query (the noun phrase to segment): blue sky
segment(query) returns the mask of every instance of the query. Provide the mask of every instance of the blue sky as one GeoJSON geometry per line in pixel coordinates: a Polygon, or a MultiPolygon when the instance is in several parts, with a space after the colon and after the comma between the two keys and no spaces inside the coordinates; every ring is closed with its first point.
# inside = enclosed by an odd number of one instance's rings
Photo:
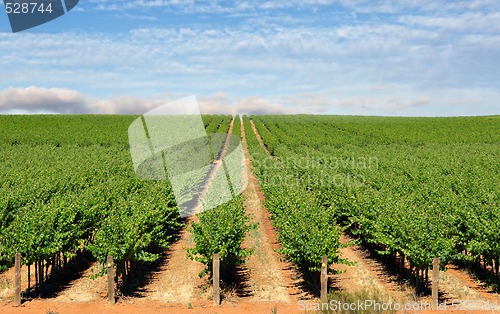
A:
{"type": "Polygon", "coordinates": [[[442,116],[500,114],[500,2],[495,0],[446,1],[428,0],[384,1],[370,0],[306,0],[206,1],[184,0],[80,0],[79,6],[60,18],[28,31],[12,34],[4,9],[0,14],[0,113],[142,113],[166,101],[194,95],[198,98],[203,113],[305,113],[371,115],[442,116]]]}

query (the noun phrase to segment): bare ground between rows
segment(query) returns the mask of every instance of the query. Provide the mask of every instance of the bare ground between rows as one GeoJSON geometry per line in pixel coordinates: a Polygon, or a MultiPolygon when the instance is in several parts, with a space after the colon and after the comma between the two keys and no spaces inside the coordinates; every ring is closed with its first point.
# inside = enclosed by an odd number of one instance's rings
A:
{"type": "Polygon", "coordinates": [[[271,154],[269,150],[263,141],[263,140],[260,134],[257,130],[255,124],[253,120],[250,120],[251,127],[257,138],[260,144],[267,154],[267,155],[271,156],[271,154]]]}
{"type": "Polygon", "coordinates": [[[468,270],[464,269],[452,264],[447,266],[447,271],[441,271],[440,273],[443,278],[452,278],[452,283],[454,286],[458,286],[455,296],[457,299],[466,300],[479,300],[483,301],[496,302],[500,305],[500,295],[490,289],[482,282],[474,279],[474,275],[471,274],[468,270]],[[455,284],[456,281],[459,284],[455,284]]]}
{"type": "MultiPolygon", "coordinates": [[[[417,296],[415,292],[415,288],[411,283],[413,280],[409,278],[399,278],[397,274],[397,270],[383,262],[381,257],[377,255],[372,251],[361,246],[355,246],[341,249],[342,256],[354,261],[361,257],[357,263],[359,268],[365,268],[374,273],[374,277],[379,278],[380,282],[387,292],[398,292],[397,299],[424,304],[431,304],[431,293],[432,275],[429,279],[429,286],[426,292],[423,296],[417,296]]],[[[439,275],[439,303],[448,305],[473,301],[487,303],[487,302],[500,304],[500,300],[498,294],[486,288],[484,284],[474,279],[473,275],[466,270],[459,267],[453,264],[448,264],[445,270],[440,270],[439,275]]],[[[343,243],[353,240],[348,236],[344,234],[341,240],[343,243]]],[[[339,269],[345,269],[350,267],[340,265],[339,269]]],[[[405,270],[408,271],[408,263],[405,270]]]]}
{"type": "MultiPolygon", "coordinates": [[[[159,301],[175,303],[190,304],[196,300],[200,300],[205,301],[210,299],[212,294],[211,284],[206,277],[202,278],[198,275],[203,271],[204,267],[201,263],[194,261],[187,256],[187,249],[194,247],[194,242],[188,226],[182,231],[180,239],[169,249],[170,253],[163,264],[158,271],[153,274],[151,284],[145,287],[146,294],[146,298],[159,301]]],[[[201,196],[205,193],[214,179],[215,172],[221,167],[222,163],[219,162],[214,164],[204,181],[201,191],[201,196]]],[[[234,119],[230,124],[228,133],[222,149],[218,156],[224,156],[228,148],[229,136],[232,132],[234,124],[234,119]]],[[[246,277],[246,270],[240,267],[234,271],[234,280],[237,282],[246,277]]],[[[235,295],[240,295],[245,293],[242,285],[238,285],[234,291],[235,295]]],[[[197,220],[196,216],[193,216],[188,219],[188,225],[193,221],[197,220]]],[[[199,198],[196,202],[195,208],[202,208],[199,198]]],[[[195,213],[200,211],[195,209],[195,213]]]]}
{"type": "MultiPolygon", "coordinates": [[[[89,253],[80,253],[72,259],[61,269],[52,276],[47,276],[42,290],[38,292],[34,290],[35,282],[34,266],[31,267],[30,279],[28,284],[28,267],[24,264],[21,269],[21,288],[23,300],[30,300],[34,298],[52,299],[59,302],[70,302],[72,301],[83,302],[95,300],[106,297],[106,283],[105,278],[98,276],[101,270],[101,266],[95,261],[89,253]],[[28,289],[29,285],[32,288],[28,289]]],[[[14,269],[13,267],[0,275],[0,302],[13,302],[14,298],[14,269]]],[[[51,271],[50,265],[47,270],[50,275],[51,271]]]]}
{"type": "MultiPolygon", "coordinates": [[[[341,273],[334,276],[332,283],[332,288],[352,293],[363,291],[369,291],[385,300],[402,303],[415,300],[414,290],[398,280],[396,276],[387,271],[385,265],[372,256],[370,252],[358,245],[352,245],[340,249],[340,257],[348,260],[354,265],[336,264],[332,267],[341,273]]],[[[345,244],[354,240],[344,233],[341,237],[341,243],[345,244]]]]}
{"type": "Polygon", "coordinates": [[[260,192],[260,188],[258,182],[253,173],[250,157],[246,141],[246,136],[243,121],[241,121],[241,128],[244,150],[244,162],[246,166],[248,185],[244,192],[245,200],[245,207],[246,211],[258,225],[256,229],[251,231],[247,236],[243,244],[244,247],[253,249],[253,253],[248,259],[245,264],[248,268],[250,273],[250,285],[252,292],[251,301],[266,301],[291,302],[288,289],[292,284],[291,278],[287,276],[285,268],[291,267],[279,261],[279,257],[275,250],[278,246],[275,232],[271,225],[268,212],[263,205],[263,196],[260,192]]]}

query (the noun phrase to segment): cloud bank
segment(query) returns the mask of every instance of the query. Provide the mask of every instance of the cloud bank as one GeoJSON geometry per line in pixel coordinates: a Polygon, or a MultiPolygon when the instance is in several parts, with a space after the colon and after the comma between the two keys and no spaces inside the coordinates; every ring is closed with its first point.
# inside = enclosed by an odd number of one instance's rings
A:
{"type": "MultiPolygon", "coordinates": [[[[43,88],[32,86],[25,88],[8,88],[0,92],[0,113],[33,113],[62,114],[142,114],[175,99],[144,99],[131,96],[124,96],[107,99],[98,99],[82,95],[78,92],[73,90],[57,88],[43,88]]],[[[200,111],[205,114],[282,114],[293,112],[280,104],[276,104],[259,97],[252,97],[234,100],[220,92],[213,95],[199,97],[200,111]]]]}
{"type": "MultiPolygon", "coordinates": [[[[420,115],[407,113],[408,111],[425,112],[425,107],[432,107],[437,112],[455,112],[451,115],[471,115],[466,109],[468,103],[475,100],[475,93],[457,91],[450,91],[438,99],[423,95],[408,96],[404,88],[391,86],[372,86],[379,92],[374,96],[356,96],[349,98],[337,97],[334,90],[320,94],[299,94],[269,99],[257,96],[241,98],[228,95],[222,92],[218,92],[212,95],[197,96],[201,114],[244,114],[248,115],[261,114],[329,114],[333,111],[338,114],[379,115],[420,115]],[[396,89],[400,89],[400,96],[393,93],[396,89]],[[385,94],[386,89],[391,92],[385,94]]],[[[10,88],[0,91],[0,114],[141,114],[182,97],[172,95],[156,98],[139,98],[135,96],[125,96],[103,99],[83,95],[74,90],[57,88],[44,88],[32,86],[25,88],[10,88]]],[[[499,98],[500,94],[495,91],[482,91],[484,99],[499,98]]],[[[475,115],[496,114],[478,105],[475,115]]],[[[440,113],[436,115],[450,115],[440,113]]]]}

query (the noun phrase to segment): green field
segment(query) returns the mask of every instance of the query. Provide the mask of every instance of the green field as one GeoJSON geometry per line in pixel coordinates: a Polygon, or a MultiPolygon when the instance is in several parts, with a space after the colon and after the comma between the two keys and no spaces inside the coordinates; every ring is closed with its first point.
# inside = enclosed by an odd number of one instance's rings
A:
{"type": "MultiPolygon", "coordinates": [[[[338,262],[339,238],[344,229],[394,260],[410,262],[412,271],[420,275],[431,263],[432,257],[440,257],[443,264],[455,260],[475,261],[481,258],[498,272],[500,256],[500,178],[500,117],[421,118],[350,117],[342,116],[251,116],[271,156],[267,154],[252,131],[249,117],[243,118],[255,172],[266,196],[266,207],[270,212],[286,257],[304,269],[317,270],[323,255],[328,255],[331,262],[338,262]]],[[[0,267],[11,265],[15,253],[20,252],[26,265],[37,262],[56,263],[61,252],[70,258],[85,249],[103,264],[107,255],[113,255],[117,261],[148,262],[158,258],[158,252],[169,245],[182,223],[168,182],[142,181],[135,176],[128,148],[127,128],[136,116],[0,116],[0,267]]],[[[240,233],[232,246],[241,245],[246,221],[231,218],[243,213],[240,197],[228,207],[221,207],[220,212],[240,224],[214,224],[218,215],[207,212],[193,232],[198,234],[199,245],[192,253],[207,265],[212,253],[220,251],[227,238],[209,239],[208,234],[215,232],[233,238],[240,233]]],[[[227,132],[230,119],[226,116],[203,116],[207,132],[227,132]]],[[[246,256],[247,251],[232,250],[234,260],[239,253],[246,256]]]]}
{"type": "MultiPolygon", "coordinates": [[[[0,270],[11,266],[16,253],[21,253],[23,265],[35,265],[35,271],[51,266],[53,270],[64,266],[63,261],[68,260],[83,252],[91,253],[96,260],[104,265],[108,255],[112,255],[117,265],[118,275],[126,273],[127,264],[157,261],[162,251],[174,241],[177,233],[184,225],[168,181],[149,181],[139,179],[134,172],[128,141],[128,126],[138,117],[132,116],[62,116],[0,116],[0,231],[0,270]]],[[[247,218],[244,213],[242,196],[214,210],[200,215],[200,223],[193,225],[192,232],[198,243],[190,252],[191,256],[209,266],[214,252],[220,253],[222,264],[241,263],[249,251],[239,248],[247,229],[247,218]],[[213,222],[221,217],[233,223],[222,225],[213,222]]],[[[202,116],[207,133],[227,133],[232,117],[222,116],[202,116]]],[[[44,280],[43,276],[37,279],[41,284],[44,280]]]]}
{"type": "Polygon", "coordinates": [[[15,253],[22,253],[23,264],[41,266],[42,262],[58,267],[63,253],[66,258],[70,258],[83,250],[89,251],[99,262],[104,263],[108,254],[114,256],[121,269],[124,261],[151,261],[158,257],[157,250],[167,246],[175,233],[181,226],[173,197],[167,183],[142,181],[135,177],[128,148],[127,129],[135,117],[129,116],[0,116],[0,149],[0,259],[4,266],[11,263],[15,253]]]}
{"type": "Polygon", "coordinates": [[[313,270],[318,270],[322,255],[328,255],[331,262],[336,262],[341,228],[346,230],[397,264],[406,261],[410,264],[410,270],[421,277],[432,262],[432,258],[439,257],[443,265],[452,260],[475,261],[481,259],[494,268],[497,276],[500,257],[500,213],[499,208],[500,186],[500,117],[439,118],[334,117],[330,116],[251,116],[271,156],[266,153],[253,134],[248,137],[256,171],[267,199],[266,207],[272,214],[285,254],[294,262],[313,270]]]}

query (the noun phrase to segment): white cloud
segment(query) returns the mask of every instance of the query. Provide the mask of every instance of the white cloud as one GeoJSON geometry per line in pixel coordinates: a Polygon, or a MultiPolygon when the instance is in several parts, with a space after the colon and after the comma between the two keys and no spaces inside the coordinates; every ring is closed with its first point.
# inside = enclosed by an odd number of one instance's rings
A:
{"type": "Polygon", "coordinates": [[[336,101],[336,105],[345,109],[349,109],[355,111],[375,112],[396,113],[404,109],[408,109],[414,107],[418,107],[430,104],[431,99],[427,96],[409,97],[360,97],[344,99],[340,99],[336,101]]]}
{"type": "MultiPolygon", "coordinates": [[[[271,98],[255,96],[251,97],[235,97],[221,92],[217,92],[211,95],[202,95],[198,97],[200,112],[204,114],[348,114],[375,115],[488,115],[500,113],[493,104],[500,98],[500,92],[492,89],[446,90],[436,94],[412,94],[411,89],[405,86],[390,86],[378,85],[366,88],[359,86],[359,95],[346,96],[337,94],[335,90],[325,91],[320,93],[287,95],[271,98]],[[473,111],[467,110],[469,103],[475,103],[473,111]],[[374,95],[369,93],[370,89],[375,91],[374,95]]],[[[105,99],[100,99],[83,95],[73,90],[53,88],[44,88],[31,86],[26,88],[10,88],[0,91],[0,114],[23,113],[102,114],[141,114],[187,95],[166,94],[155,98],[140,98],[132,96],[124,96],[105,99]]]]}
{"type": "Polygon", "coordinates": [[[204,114],[236,114],[235,108],[231,104],[232,100],[229,96],[222,92],[217,92],[212,95],[206,96],[202,96],[198,97],[198,103],[200,108],[200,112],[204,114]]]}
{"type": "Polygon", "coordinates": [[[43,113],[78,114],[86,114],[90,113],[99,114],[139,114],[161,105],[168,100],[150,99],[141,99],[136,97],[130,96],[117,97],[108,99],[98,99],[82,95],[78,92],[74,90],[57,88],[44,88],[32,86],[24,88],[16,88],[10,87],[0,92],[0,113],[20,112],[43,113]]]}
{"type": "Polygon", "coordinates": [[[0,91],[0,112],[19,111],[33,112],[62,113],[88,113],[89,109],[85,101],[78,92],[72,90],[56,88],[52,88],[48,89],[31,86],[26,88],[7,88],[6,90],[0,91]]]}
{"type": "Polygon", "coordinates": [[[500,30],[500,12],[490,12],[486,13],[478,12],[467,12],[462,14],[457,14],[445,16],[404,16],[399,19],[402,23],[414,26],[422,26],[436,31],[437,30],[450,31],[462,33],[475,33],[479,32],[483,34],[497,34],[500,30]]]}
{"type": "Polygon", "coordinates": [[[172,6],[179,7],[192,7],[194,4],[194,0],[135,0],[131,1],[111,0],[90,0],[89,3],[94,5],[94,8],[97,10],[112,11],[133,10],[156,9],[164,7],[168,7],[172,6]]]}
{"type": "Polygon", "coordinates": [[[328,111],[330,103],[325,95],[308,94],[279,97],[269,99],[257,96],[238,98],[232,97],[222,92],[218,92],[209,96],[202,96],[198,98],[201,112],[208,114],[244,114],[248,115],[257,114],[307,114],[324,113],[328,111]]]}
{"type": "MultiPolygon", "coordinates": [[[[145,99],[132,96],[124,96],[105,99],[99,99],[82,95],[78,91],[56,88],[43,88],[31,86],[26,88],[9,88],[0,92],[0,113],[25,113],[88,114],[142,114],[150,110],[161,106],[168,102],[183,97],[170,95],[155,99],[145,99]]],[[[274,104],[268,100],[258,97],[251,97],[239,99],[233,99],[221,92],[212,95],[199,97],[200,111],[204,114],[256,114],[260,113],[271,114],[293,113],[290,109],[278,104],[274,104]]]]}
{"type": "Polygon", "coordinates": [[[276,1],[263,0],[243,1],[237,1],[225,2],[218,0],[200,0],[196,1],[192,0],[135,0],[126,2],[119,0],[90,0],[89,2],[95,5],[95,9],[100,10],[112,11],[117,10],[139,10],[165,8],[171,7],[186,12],[221,13],[236,13],[240,12],[253,11],[257,9],[266,10],[273,10],[301,6],[329,5],[337,1],[325,0],[294,0],[284,1],[280,0],[276,1]]]}
{"type": "Polygon", "coordinates": [[[271,101],[260,97],[254,96],[256,97],[250,97],[238,100],[235,105],[237,113],[250,115],[255,114],[289,114],[293,112],[291,109],[284,106],[280,104],[274,103],[271,101]]]}
{"type": "MultiPolygon", "coordinates": [[[[499,63],[494,56],[500,55],[499,36],[485,32],[479,34],[459,33],[451,37],[446,29],[423,26],[436,22],[429,18],[409,16],[404,24],[378,23],[366,23],[328,27],[305,26],[267,29],[256,29],[243,27],[211,28],[183,27],[179,28],[148,28],[134,29],[130,33],[117,35],[74,33],[50,34],[0,34],[0,53],[3,57],[2,70],[10,75],[0,77],[0,86],[37,84],[41,85],[64,86],[94,94],[120,95],[132,91],[142,91],[142,96],[161,89],[190,94],[194,93],[209,94],[222,90],[229,93],[243,90],[244,94],[264,95],[308,92],[356,82],[360,80],[374,83],[378,81],[412,83],[416,85],[440,82],[453,78],[453,85],[473,86],[487,75],[491,85],[500,85],[499,79],[494,69],[499,63]],[[32,54],[32,50],[38,52],[35,59],[32,54]]],[[[494,18],[490,18],[487,23],[478,23],[478,31],[486,28],[494,18]]]]}
{"type": "Polygon", "coordinates": [[[248,115],[255,114],[290,114],[294,113],[294,110],[285,104],[281,103],[276,103],[270,100],[258,96],[239,98],[232,97],[222,92],[218,92],[209,96],[202,96],[198,98],[200,109],[201,112],[205,114],[244,114],[248,115]]]}

